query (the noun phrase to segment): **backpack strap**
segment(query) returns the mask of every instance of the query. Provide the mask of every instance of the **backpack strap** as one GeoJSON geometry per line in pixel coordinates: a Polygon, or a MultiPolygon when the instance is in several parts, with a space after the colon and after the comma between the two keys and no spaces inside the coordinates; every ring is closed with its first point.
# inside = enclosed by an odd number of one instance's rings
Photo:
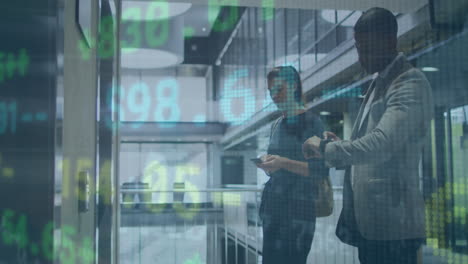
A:
{"type": "Polygon", "coordinates": [[[270,135],[270,142],[273,135],[273,133],[276,129],[279,123],[283,118],[283,116],[282,116],[277,119],[276,120],[272,126],[271,128],[270,135]]]}

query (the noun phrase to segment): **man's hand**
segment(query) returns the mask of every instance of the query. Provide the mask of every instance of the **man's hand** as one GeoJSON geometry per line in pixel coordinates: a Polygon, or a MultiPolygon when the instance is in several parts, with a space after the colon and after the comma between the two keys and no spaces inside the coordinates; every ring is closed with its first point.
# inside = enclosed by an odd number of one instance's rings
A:
{"type": "Polygon", "coordinates": [[[276,155],[268,155],[264,157],[261,158],[265,160],[264,161],[263,163],[257,164],[257,168],[258,167],[262,169],[267,173],[272,173],[277,171],[278,170],[283,168],[286,160],[286,158],[276,155]]]}
{"type": "Polygon", "coordinates": [[[305,159],[316,158],[321,158],[322,156],[320,152],[320,144],[321,140],[319,137],[315,136],[313,136],[305,141],[303,144],[302,148],[303,154],[305,159]]]}
{"type": "MultiPolygon", "coordinates": [[[[305,159],[316,158],[322,158],[321,149],[320,151],[320,146],[322,139],[316,136],[310,138],[305,141],[302,147],[303,153],[305,159]]],[[[338,141],[342,140],[332,132],[328,131],[327,131],[323,133],[324,137],[325,140],[338,141]]]]}
{"type": "Polygon", "coordinates": [[[325,131],[323,134],[325,139],[329,139],[333,141],[340,141],[341,139],[332,132],[328,131],[325,131]]]}

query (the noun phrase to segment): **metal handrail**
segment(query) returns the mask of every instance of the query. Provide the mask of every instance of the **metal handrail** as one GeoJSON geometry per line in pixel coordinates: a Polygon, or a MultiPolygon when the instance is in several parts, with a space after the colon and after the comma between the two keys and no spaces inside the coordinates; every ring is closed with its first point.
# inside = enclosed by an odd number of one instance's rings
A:
{"type": "MultiPolygon", "coordinates": [[[[353,11],[344,18],[342,20],[335,24],[321,36],[307,47],[301,52],[299,58],[296,60],[295,61],[299,60],[300,58],[301,57],[306,54],[314,48],[323,40],[333,33],[333,31],[337,29],[338,27],[342,25],[342,23],[350,17],[355,14],[356,11],[353,11]]],[[[318,62],[318,61],[319,60],[315,61],[318,62]]]]}
{"type": "Polygon", "coordinates": [[[192,189],[177,189],[169,190],[147,189],[121,189],[120,192],[123,193],[169,193],[178,192],[176,193],[185,192],[202,192],[206,193],[217,192],[260,192],[264,189],[254,188],[247,188],[237,189],[229,188],[231,189],[222,188],[219,188],[215,189],[196,190],[192,189]]]}
{"type": "MultiPolygon", "coordinates": [[[[238,189],[232,188],[227,189],[225,188],[216,188],[212,189],[199,190],[187,189],[178,189],[168,190],[146,189],[121,189],[120,192],[123,193],[171,193],[175,192],[179,193],[182,192],[186,193],[193,192],[198,192],[209,193],[216,192],[214,193],[221,192],[260,192],[264,189],[256,188],[242,188],[238,189]]],[[[341,186],[333,186],[332,189],[334,191],[339,191],[343,189],[343,187],[341,186]]]]}

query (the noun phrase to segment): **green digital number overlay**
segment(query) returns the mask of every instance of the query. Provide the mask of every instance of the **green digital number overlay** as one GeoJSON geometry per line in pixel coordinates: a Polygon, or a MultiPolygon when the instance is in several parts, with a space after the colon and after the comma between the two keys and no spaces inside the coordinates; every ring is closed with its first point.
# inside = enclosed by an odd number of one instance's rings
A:
{"type": "Polygon", "coordinates": [[[432,193],[431,197],[426,201],[425,211],[426,217],[426,226],[427,246],[433,249],[434,255],[443,257],[447,259],[449,263],[457,264],[468,263],[468,256],[459,254],[455,252],[446,243],[446,230],[449,225],[453,225],[466,226],[468,219],[468,211],[466,207],[454,206],[452,211],[447,205],[453,202],[452,196],[465,200],[468,193],[467,189],[468,185],[468,182],[458,181],[460,182],[446,183],[444,187],[440,187],[436,192],[432,193]]]}
{"type": "Polygon", "coordinates": [[[187,193],[192,199],[192,203],[194,204],[194,208],[188,209],[181,203],[174,203],[173,205],[176,212],[179,216],[185,219],[190,220],[194,218],[197,214],[199,208],[200,200],[200,193],[198,187],[194,184],[189,181],[185,176],[194,176],[200,174],[200,168],[192,165],[187,165],[183,166],[178,166],[176,169],[176,182],[185,182],[185,189],[187,193]]]}
{"type": "MultiPolygon", "coordinates": [[[[151,2],[148,8],[144,10],[140,7],[129,7],[122,11],[122,22],[127,25],[123,30],[122,34],[121,47],[123,53],[132,53],[145,46],[148,48],[156,48],[166,43],[169,37],[170,4],[166,1],[159,2],[151,2]]],[[[212,26],[213,31],[218,32],[223,32],[233,29],[238,21],[239,17],[239,0],[208,0],[208,20],[212,26]],[[222,20],[218,18],[218,9],[222,6],[226,6],[229,10],[229,15],[222,20]]],[[[99,32],[98,55],[102,58],[109,58],[113,56],[115,47],[114,40],[116,29],[112,16],[102,18],[99,28],[99,32]]],[[[88,60],[91,54],[91,50],[95,48],[96,42],[90,33],[90,29],[84,29],[84,33],[91,41],[89,48],[84,39],[79,40],[78,45],[83,60],[88,60]]],[[[262,0],[261,4],[262,8],[262,16],[264,20],[270,20],[274,17],[275,11],[275,0],[262,0]]],[[[184,35],[189,38],[193,36],[193,28],[192,31],[186,29],[184,35]]],[[[0,82],[2,77],[0,68],[0,82]]],[[[0,52],[0,61],[3,55],[0,52]]]]}
{"type": "Polygon", "coordinates": [[[42,248],[44,257],[49,260],[53,260],[54,258],[54,241],[53,236],[54,226],[53,222],[49,222],[45,227],[42,233],[42,248]]]}
{"type": "Polygon", "coordinates": [[[16,75],[25,76],[29,68],[30,60],[29,56],[26,49],[20,49],[16,55],[11,52],[5,53],[0,51],[0,83],[6,80],[11,79],[16,75]]]}
{"type": "MultiPolygon", "coordinates": [[[[148,182],[152,189],[153,190],[163,191],[159,195],[158,203],[163,204],[167,202],[167,198],[164,192],[167,185],[168,175],[167,168],[163,166],[157,161],[153,161],[145,168],[144,173],[144,182],[148,182]],[[158,179],[153,185],[153,178],[158,179]]],[[[155,207],[149,208],[151,212],[156,213],[160,213],[165,209],[159,206],[155,207]]]]}
{"type": "Polygon", "coordinates": [[[200,257],[200,254],[198,253],[196,253],[192,258],[185,260],[183,264],[203,264],[206,263],[202,261],[200,257]]]}
{"type": "Polygon", "coordinates": [[[11,245],[16,244],[19,248],[23,248],[28,244],[27,227],[26,219],[25,215],[20,215],[16,224],[14,221],[15,212],[9,209],[5,209],[1,219],[1,224],[3,232],[2,237],[3,243],[6,245],[11,245]]]}
{"type": "Polygon", "coordinates": [[[226,31],[232,29],[235,25],[239,16],[239,10],[238,8],[239,4],[238,0],[208,0],[208,20],[212,26],[212,29],[216,32],[221,32],[226,31]],[[218,12],[219,6],[225,4],[230,4],[229,11],[229,16],[223,21],[217,20],[218,16],[218,12]]]}
{"type": "Polygon", "coordinates": [[[123,11],[122,16],[122,21],[126,21],[129,25],[123,33],[124,37],[130,37],[132,41],[125,40],[121,40],[121,48],[124,49],[124,52],[129,53],[134,52],[140,47],[142,42],[141,39],[140,25],[142,16],[141,15],[142,10],[137,7],[127,8],[127,9],[123,11]]]}
{"type": "MultiPolygon", "coordinates": [[[[88,60],[90,59],[92,50],[95,46],[95,39],[91,37],[90,38],[90,43],[91,47],[89,49],[88,47],[85,39],[80,39],[77,44],[80,51],[82,60],[88,60]]],[[[88,36],[90,36],[91,33],[90,33],[89,29],[83,29],[83,33],[88,36]]]]}
{"type": "MultiPolygon", "coordinates": [[[[152,2],[146,11],[139,7],[134,7],[126,8],[122,13],[122,21],[126,26],[122,31],[123,38],[120,43],[123,53],[133,53],[146,44],[148,48],[156,48],[166,43],[169,36],[169,4],[166,2],[152,2]]],[[[101,58],[109,58],[113,56],[115,52],[115,43],[114,39],[116,30],[115,23],[112,16],[102,17],[99,28],[98,56],[101,58]]],[[[96,40],[91,35],[90,29],[84,29],[84,33],[90,40],[90,48],[82,38],[78,43],[78,47],[81,53],[82,60],[86,60],[90,59],[91,53],[96,45],[96,40]]]]}
{"type": "Polygon", "coordinates": [[[24,214],[19,214],[10,209],[5,209],[1,211],[0,234],[1,240],[0,242],[7,246],[15,246],[20,249],[25,249],[32,257],[36,257],[41,253],[44,258],[48,260],[54,260],[55,256],[58,256],[60,263],[67,263],[72,264],[76,263],[91,264],[94,260],[93,240],[89,237],[84,237],[81,241],[81,246],[75,243],[78,233],[74,227],[66,225],[62,226],[61,231],[61,243],[54,245],[54,223],[50,222],[44,226],[39,243],[32,242],[28,236],[28,227],[27,216],[24,214]],[[57,255],[53,252],[55,247],[57,250],[57,255]]]}
{"type": "Polygon", "coordinates": [[[61,239],[59,259],[60,259],[61,263],[68,264],[74,264],[75,262],[76,257],[75,252],[75,246],[73,240],[73,238],[76,234],[76,230],[73,228],[69,226],[63,226],[62,229],[61,239]]]}
{"type": "MultiPolygon", "coordinates": [[[[102,18],[99,28],[99,40],[97,44],[98,46],[98,54],[100,58],[109,58],[114,55],[115,47],[114,34],[115,36],[115,24],[113,20],[112,16],[107,16],[102,18]]],[[[93,50],[96,46],[96,39],[92,35],[89,29],[83,29],[83,34],[87,36],[88,39],[90,39],[90,47],[87,46],[85,39],[80,39],[78,43],[78,47],[81,53],[81,58],[84,60],[89,60],[91,56],[93,50]]]]}
{"type": "MultiPolygon", "coordinates": [[[[239,16],[239,0],[208,0],[208,20],[212,26],[212,29],[216,32],[222,32],[230,30],[234,28],[238,20],[239,16]],[[223,21],[217,20],[218,12],[218,8],[221,6],[229,6],[229,14],[223,21]]],[[[270,20],[274,17],[275,11],[275,0],[262,0],[261,7],[262,5],[262,16],[263,20],[270,20]]]]}
{"type": "MultiPolygon", "coordinates": [[[[186,176],[192,176],[199,175],[200,169],[193,165],[185,165],[176,167],[176,182],[184,182],[185,186],[182,192],[186,192],[190,196],[195,207],[191,209],[187,209],[182,202],[174,202],[173,207],[179,217],[186,219],[192,219],[197,215],[200,201],[201,199],[200,193],[198,187],[186,178],[186,176]]],[[[152,189],[152,191],[158,192],[159,198],[156,206],[147,209],[153,213],[161,213],[164,209],[163,204],[167,203],[167,197],[165,191],[167,191],[168,181],[168,168],[157,161],[153,161],[144,169],[144,182],[148,182],[152,189]],[[157,178],[157,182],[153,182],[153,178],[157,178]]],[[[132,199],[130,194],[127,199],[124,199],[124,202],[128,203],[134,200],[132,199]]],[[[132,204],[126,204],[128,209],[132,204]]]]}
{"type": "Polygon", "coordinates": [[[169,4],[166,2],[152,2],[147,9],[144,18],[143,15],[143,10],[139,7],[133,7],[125,9],[122,14],[122,21],[129,24],[124,33],[124,40],[121,41],[121,46],[124,53],[128,53],[135,52],[137,49],[142,47],[143,35],[149,48],[156,48],[164,44],[168,40],[169,34],[169,4]],[[130,38],[130,41],[126,41],[125,38],[130,38]]]}
{"type": "Polygon", "coordinates": [[[112,16],[108,16],[103,18],[100,24],[100,36],[98,45],[99,49],[98,50],[99,54],[98,55],[102,58],[109,58],[113,56],[114,55],[115,47],[114,35],[115,29],[115,28],[112,16]]]}
{"type": "Polygon", "coordinates": [[[266,20],[271,20],[274,16],[275,12],[275,0],[262,0],[262,7],[263,19],[266,20]]]}
{"type": "Polygon", "coordinates": [[[80,257],[81,255],[82,263],[86,264],[90,263],[89,264],[93,263],[94,257],[93,242],[90,237],[85,237],[82,242],[82,245],[80,251],[79,249],[79,253],[80,257]]]}
{"type": "Polygon", "coordinates": [[[168,40],[169,34],[169,6],[167,2],[152,2],[149,7],[146,14],[146,20],[148,21],[145,26],[145,34],[148,45],[153,48],[158,47],[164,44],[168,40]],[[155,33],[160,32],[157,34],[155,33]]]}
{"type": "Polygon", "coordinates": [[[1,177],[5,178],[10,179],[14,177],[15,172],[14,168],[8,166],[8,164],[6,164],[3,162],[3,158],[1,152],[0,154],[0,177],[1,177]]]}

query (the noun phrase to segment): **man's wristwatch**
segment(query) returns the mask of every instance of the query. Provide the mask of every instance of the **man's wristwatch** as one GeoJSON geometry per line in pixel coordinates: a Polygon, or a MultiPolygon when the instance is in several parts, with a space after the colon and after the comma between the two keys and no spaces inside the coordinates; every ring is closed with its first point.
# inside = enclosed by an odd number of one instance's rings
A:
{"type": "Polygon", "coordinates": [[[324,155],[325,151],[326,144],[330,143],[331,142],[333,141],[330,139],[324,139],[326,140],[321,140],[320,143],[319,148],[322,155],[324,155]]]}

